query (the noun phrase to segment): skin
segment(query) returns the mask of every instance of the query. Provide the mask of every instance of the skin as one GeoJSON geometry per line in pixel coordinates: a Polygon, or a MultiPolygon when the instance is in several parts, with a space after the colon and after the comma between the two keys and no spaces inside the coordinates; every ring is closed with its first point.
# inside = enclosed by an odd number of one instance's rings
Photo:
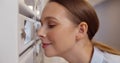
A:
{"type": "Polygon", "coordinates": [[[47,4],[43,12],[41,19],[41,21],[40,21],[42,25],[38,32],[38,36],[41,38],[43,47],[44,49],[45,55],[49,57],[58,56],[62,57],[71,63],[89,63],[91,59],[93,48],[91,43],[89,39],[88,38],[87,32],[88,26],[85,22],[83,22],[76,26],[69,18],[67,13],[68,11],[67,9],[59,4],[54,2],[51,2],[47,4]]]}

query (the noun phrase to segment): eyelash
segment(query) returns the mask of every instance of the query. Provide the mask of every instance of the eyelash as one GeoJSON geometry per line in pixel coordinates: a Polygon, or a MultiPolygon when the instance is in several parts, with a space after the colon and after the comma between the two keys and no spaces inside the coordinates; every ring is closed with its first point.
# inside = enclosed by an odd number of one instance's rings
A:
{"type": "Polygon", "coordinates": [[[53,28],[57,25],[48,25],[48,28],[53,28]]]}
{"type": "MultiPolygon", "coordinates": [[[[50,21],[46,23],[48,28],[53,28],[57,25],[53,22],[50,21]]],[[[41,21],[41,26],[42,28],[43,24],[41,21]]]]}

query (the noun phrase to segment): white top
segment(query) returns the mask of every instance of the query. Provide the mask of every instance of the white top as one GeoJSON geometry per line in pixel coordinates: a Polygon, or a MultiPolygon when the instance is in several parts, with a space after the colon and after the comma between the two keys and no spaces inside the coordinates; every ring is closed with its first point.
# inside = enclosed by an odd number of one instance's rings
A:
{"type": "Polygon", "coordinates": [[[92,58],[91,63],[120,63],[120,55],[116,55],[105,52],[102,51],[96,47],[94,47],[93,57],[92,58]]]}

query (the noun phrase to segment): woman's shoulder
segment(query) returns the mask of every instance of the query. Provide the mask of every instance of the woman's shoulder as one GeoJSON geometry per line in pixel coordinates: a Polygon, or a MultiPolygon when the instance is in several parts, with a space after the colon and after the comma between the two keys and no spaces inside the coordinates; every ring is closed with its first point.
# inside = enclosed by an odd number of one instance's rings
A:
{"type": "Polygon", "coordinates": [[[102,50],[96,47],[94,47],[94,50],[92,58],[91,63],[120,63],[120,55],[116,55],[102,50]]]}
{"type": "Polygon", "coordinates": [[[120,55],[117,55],[106,52],[104,52],[103,55],[104,55],[104,59],[105,63],[120,63],[120,55]]]}

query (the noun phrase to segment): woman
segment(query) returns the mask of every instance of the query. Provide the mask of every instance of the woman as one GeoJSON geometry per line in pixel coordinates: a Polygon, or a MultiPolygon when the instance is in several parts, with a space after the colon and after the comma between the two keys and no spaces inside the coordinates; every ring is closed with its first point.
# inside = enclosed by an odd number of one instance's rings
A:
{"type": "Polygon", "coordinates": [[[68,61],[70,63],[119,63],[120,61],[120,54],[118,51],[111,48],[105,45],[95,42],[92,41],[92,39],[97,31],[99,26],[99,24],[97,16],[93,8],[84,0],[50,0],[44,9],[43,13],[42,14],[41,21],[40,21],[42,26],[41,27],[38,32],[38,34],[40,38],[42,41],[42,45],[44,49],[45,53],[46,56],[50,57],[57,56],[62,57],[68,61]]]}

